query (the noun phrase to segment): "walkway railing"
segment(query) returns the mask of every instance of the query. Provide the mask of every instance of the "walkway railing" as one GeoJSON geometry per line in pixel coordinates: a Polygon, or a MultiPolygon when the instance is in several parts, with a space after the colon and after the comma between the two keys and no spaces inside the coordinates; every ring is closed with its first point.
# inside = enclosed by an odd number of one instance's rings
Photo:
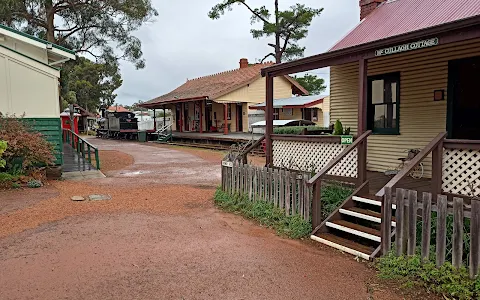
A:
{"type": "Polygon", "coordinates": [[[73,149],[75,149],[80,158],[80,156],[87,160],[89,164],[92,164],[92,151],[95,159],[95,166],[97,170],[100,170],[100,161],[98,148],[94,146],[80,137],[80,136],[68,129],[63,129],[63,139],[64,143],[68,143],[73,149]]]}

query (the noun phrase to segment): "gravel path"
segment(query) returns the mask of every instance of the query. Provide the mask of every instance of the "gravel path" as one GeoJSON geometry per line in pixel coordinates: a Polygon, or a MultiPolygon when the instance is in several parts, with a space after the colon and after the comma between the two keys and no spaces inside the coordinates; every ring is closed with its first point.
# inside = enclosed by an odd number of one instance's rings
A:
{"type": "MultiPolygon", "coordinates": [[[[52,187],[58,193],[45,200],[0,215],[0,299],[349,299],[403,299],[393,290],[384,289],[372,284],[375,273],[364,264],[356,262],[352,257],[310,241],[295,241],[279,238],[271,231],[238,216],[218,211],[212,204],[213,189],[219,182],[218,161],[200,157],[193,152],[172,148],[99,140],[101,150],[112,150],[124,152],[134,158],[134,162],[121,170],[107,171],[108,178],[82,182],[53,182],[52,187]],[[110,194],[113,200],[76,202],[68,200],[74,195],[87,195],[93,193],[110,194]],[[133,175],[137,171],[149,171],[133,175]]],[[[36,198],[37,190],[26,190],[31,198],[36,198]]]]}

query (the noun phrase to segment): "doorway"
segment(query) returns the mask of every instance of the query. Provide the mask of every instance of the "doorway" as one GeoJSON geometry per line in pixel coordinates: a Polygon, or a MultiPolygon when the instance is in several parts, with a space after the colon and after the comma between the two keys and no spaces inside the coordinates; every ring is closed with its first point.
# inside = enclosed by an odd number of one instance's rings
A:
{"type": "Polygon", "coordinates": [[[237,119],[236,117],[237,123],[237,132],[243,132],[243,113],[242,109],[243,105],[241,104],[237,104],[236,110],[237,114],[237,119]]]}
{"type": "Polygon", "coordinates": [[[211,112],[212,114],[212,102],[207,100],[205,104],[205,117],[206,131],[210,132],[211,131],[212,123],[211,112]]]}
{"type": "Polygon", "coordinates": [[[184,118],[183,117],[184,123],[184,131],[189,131],[189,107],[188,103],[184,103],[184,110],[183,114],[184,118]]]}
{"type": "Polygon", "coordinates": [[[480,140],[480,96],[477,89],[480,79],[480,56],[471,58],[449,61],[449,74],[447,127],[449,138],[456,139],[480,140]]]}

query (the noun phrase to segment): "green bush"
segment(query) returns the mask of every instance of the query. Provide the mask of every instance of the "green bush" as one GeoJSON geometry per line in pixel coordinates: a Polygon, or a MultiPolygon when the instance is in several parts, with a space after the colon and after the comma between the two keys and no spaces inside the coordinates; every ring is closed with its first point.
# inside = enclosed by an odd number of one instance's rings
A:
{"type": "Polygon", "coordinates": [[[456,299],[480,299],[480,276],[474,280],[470,280],[468,271],[463,267],[458,270],[453,267],[450,263],[445,263],[441,268],[436,268],[435,263],[430,261],[422,263],[418,255],[410,257],[402,256],[398,257],[392,252],[386,256],[378,259],[376,266],[379,271],[379,277],[383,279],[388,279],[399,280],[406,286],[420,286],[425,287],[428,291],[432,291],[437,293],[441,293],[456,299]]]}
{"type": "Polygon", "coordinates": [[[0,140],[0,168],[4,168],[6,166],[6,162],[2,157],[3,154],[7,148],[7,142],[5,141],[0,140]]]}
{"type": "Polygon", "coordinates": [[[38,180],[30,180],[27,184],[28,187],[31,188],[38,188],[42,187],[42,182],[38,180]]]}
{"type": "Polygon", "coordinates": [[[321,193],[322,217],[322,219],[326,219],[334,210],[338,208],[343,201],[353,193],[353,189],[339,184],[334,184],[326,183],[322,184],[321,193]]]}
{"type": "Polygon", "coordinates": [[[307,128],[307,131],[311,131],[324,130],[328,129],[328,128],[317,126],[288,126],[284,127],[277,127],[273,129],[274,134],[298,134],[302,133],[303,129],[307,128]]]}
{"type": "Polygon", "coordinates": [[[336,120],[335,124],[334,125],[334,129],[333,134],[336,135],[343,135],[344,132],[342,122],[340,120],[336,120]]]}
{"type": "Polygon", "coordinates": [[[277,231],[277,234],[291,238],[296,239],[308,236],[312,230],[311,224],[309,221],[305,221],[301,216],[286,216],[283,210],[274,206],[273,204],[260,200],[255,202],[251,201],[245,196],[236,194],[235,196],[222,191],[219,187],[214,196],[215,203],[218,207],[230,212],[238,213],[248,218],[256,220],[265,226],[273,228],[277,231]]]}

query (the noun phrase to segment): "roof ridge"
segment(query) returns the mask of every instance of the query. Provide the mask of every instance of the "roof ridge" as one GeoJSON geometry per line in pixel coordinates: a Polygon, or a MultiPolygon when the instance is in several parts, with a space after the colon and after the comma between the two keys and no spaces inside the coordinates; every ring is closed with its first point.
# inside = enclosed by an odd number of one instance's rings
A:
{"type": "Polygon", "coordinates": [[[192,81],[198,80],[200,79],[212,77],[229,73],[237,71],[244,69],[247,69],[258,66],[259,65],[264,65],[273,64],[273,62],[264,62],[262,63],[256,63],[250,66],[250,65],[246,68],[240,68],[232,69],[216,73],[208,75],[206,75],[198,77],[192,79],[188,79],[187,82],[192,81]]]}

